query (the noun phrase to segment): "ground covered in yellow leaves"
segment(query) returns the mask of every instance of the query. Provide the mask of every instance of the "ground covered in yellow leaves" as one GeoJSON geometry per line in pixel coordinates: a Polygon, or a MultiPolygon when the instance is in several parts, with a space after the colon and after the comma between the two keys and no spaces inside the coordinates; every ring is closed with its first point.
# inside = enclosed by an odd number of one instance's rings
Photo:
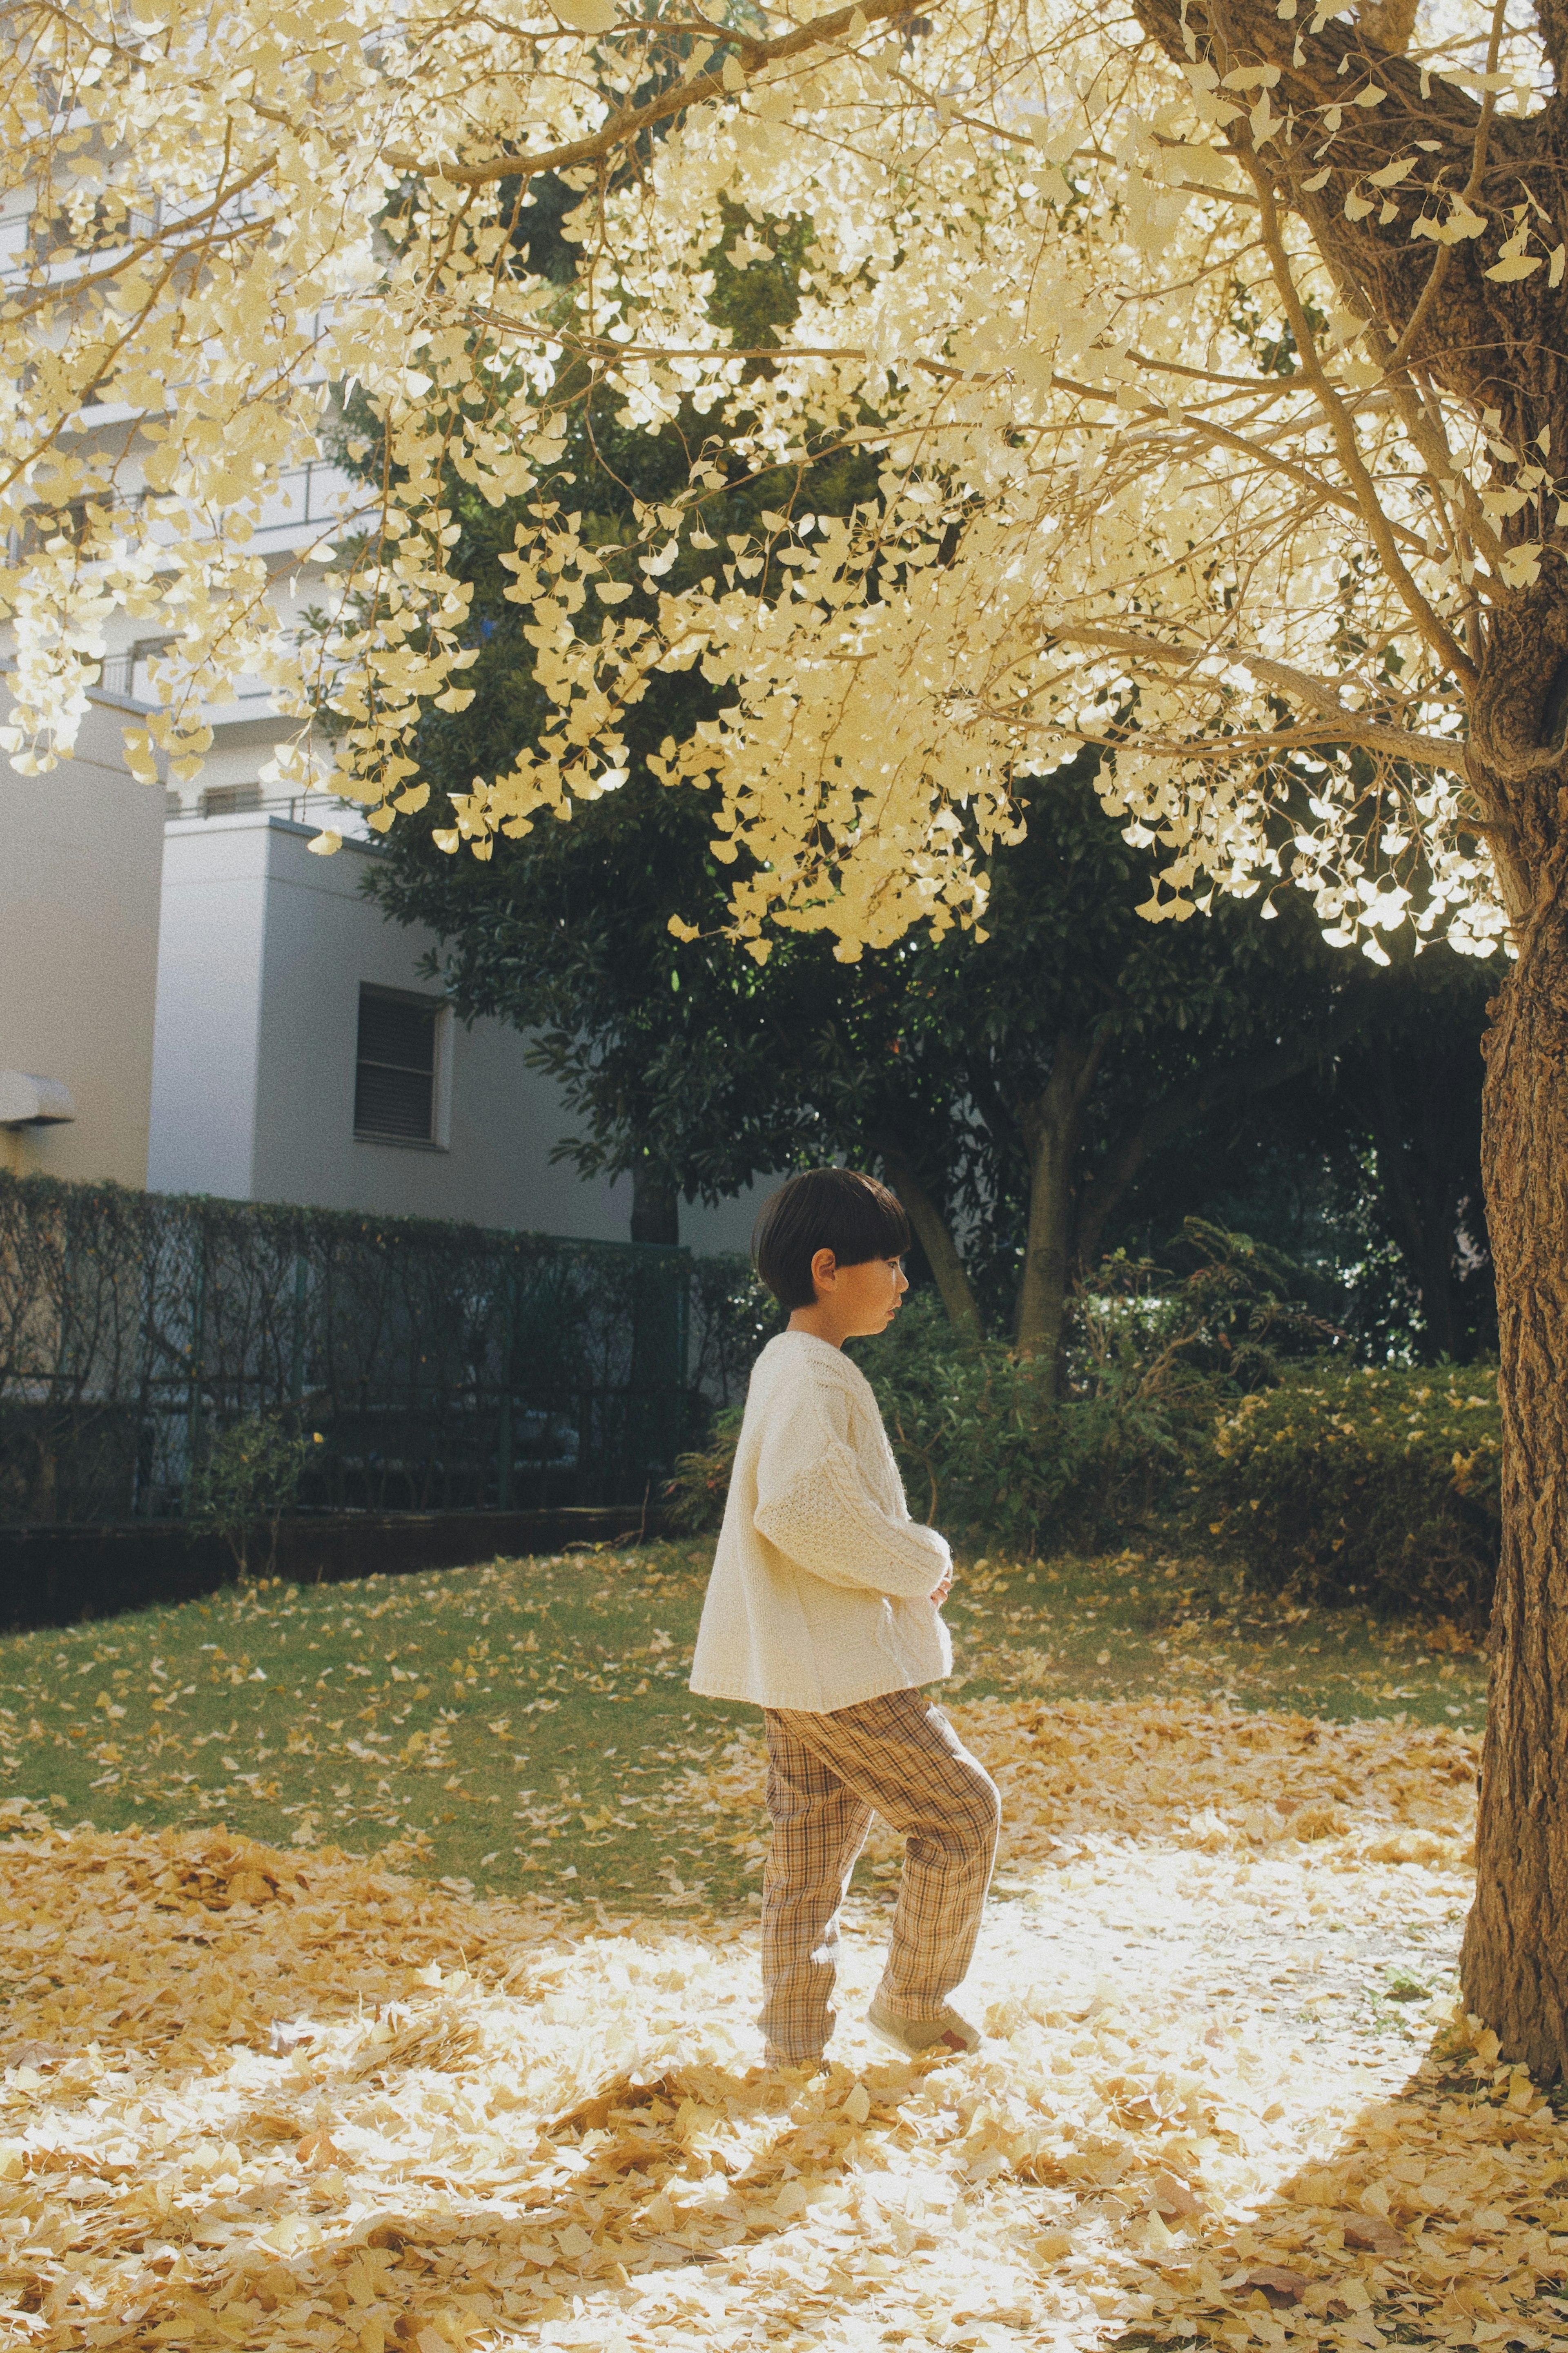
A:
{"type": "MultiPolygon", "coordinates": [[[[201,1602],[0,1638],[0,1798],[31,1797],[58,1822],[108,1829],[222,1826],[283,1846],[381,1852],[462,1895],[536,1894],[673,1907],[743,1896],[731,1843],[709,1835],[713,1818],[680,1799],[684,1778],[756,1726],[756,1711],[698,1698],[686,1683],[713,1546],[710,1539],[488,1563],[467,1568],[308,1588],[271,1580],[232,1587],[201,1602]]],[[[1462,1629],[1307,1609],[1254,1592],[1213,1561],[1148,1550],[1110,1556],[965,1562],[946,1609],[956,1649],[952,1694],[1114,1701],[1181,1694],[1231,1706],[1346,1720],[1399,1710],[1414,1722],[1478,1729],[1484,1716],[1486,1661],[1462,1629]]]]}
{"type": "MultiPolygon", "coordinates": [[[[952,1710],[1003,1785],[1009,1823],[996,1894],[966,2003],[991,2038],[977,2060],[891,2064],[859,2027],[898,1865],[885,1851],[850,1911],[843,2015],[827,2077],[767,2077],[758,2065],[754,1929],[746,1909],[619,1917],[611,1907],[466,1897],[326,1847],[281,1852],[219,1829],[64,1831],[16,1799],[0,1856],[1,2120],[2,2327],[15,2345],[385,2348],[859,2347],[1552,2345],[1568,2337],[1568,2137],[1550,2104],[1452,2013],[1452,1967],[1466,1897],[1476,1746],[1464,1729],[1240,1713],[1221,1701],[1048,1702],[990,1694],[952,1710]]],[[[758,1750],[745,1733],[672,1776],[669,1798],[748,1861],[757,1844],[758,1750]]]]}

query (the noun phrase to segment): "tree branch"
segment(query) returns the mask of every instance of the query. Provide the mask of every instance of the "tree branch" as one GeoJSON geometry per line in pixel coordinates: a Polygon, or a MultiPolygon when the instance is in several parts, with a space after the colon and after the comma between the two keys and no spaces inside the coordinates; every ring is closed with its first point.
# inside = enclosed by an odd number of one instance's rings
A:
{"type": "MultiPolygon", "coordinates": [[[[1283,473],[1324,500],[1361,517],[1362,508],[1352,493],[1322,481],[1305,466],[1259,448],[1244,436],[1191,412],[1183,413],[1182,427],[1214,443],[1243,452],[1265,469],[1283,473]]],[[[1390,528],[1396,538],[1426,554],[1426,543],[1418,533],[1391,521],[1390,528]]]]}
{"type": "Polygon", "coordinates": [[[174,220],[166,229],[155,230],[153,236],[131,242],[110,263],[68,275],[62,269],[60,279],[26,301],[12,297],[0,305],[0,324],[8,325],[59,305],[63,299],[115,280],[141,259],[178,241],[180,259],[192,246],[205,251],[216,243],[264,233],[273,226],[271,214],[236,224],[225,231],[191,239],[190,231],[205,228],[217,214],[274,169],[278,157],[269,154],[237,181],[225,187],[202,209],[174,220]]]}
{"type": "Polygon", "coordinates": [[[1200,659],[1216,658],[1247,669],[1259,679],[1298,697],[1323,713],[1331,725],[1216,739],[1183,747],[1182,756],[1229,756],[1245,748],[1282,748],[1324,741],[1355,743],[1409,760],[1463,770],[1466,747],[1462,739],[1435,738],[1364,718],[1340,702],[1331,687],[1290,666],[1244,649],[1212,644],[1178,649],[1131,631],[1068,627],[1048,629],[1050,641],[1121,653],[1165,667],[1187,668],[1200,659]]]}
{"type": "MultiPolygon", "coordinates": [[[[1345,305],[1369,318],[1373,349],[1394,375],[1387,383],[1440,498],[1463,506],[1472,538],[1491,559],[1503,546],[1442,440],[1408,406],[1411,368],[1422,366],[1476,415],[1490,405],[1503,412],[1505,438],[1530,442],[1546,424],[1568,444],[1568,403],[1561,370],[1546,357],[1561,349],[1561,301],[1544,267],[1501,295],[1484,281],[1488,239],[1441,244],[1435,264],[1411,232],[1406,197],[1445,212],[1464,197],[1501,232],[1506,225],[1488,193],[1507,181],[1506,202],[1531,195],[1541,224],[1558,218],[1563,195],[1558,107],[1522,117],[1502,116],[1416,59],[1370,50],[1360,29],[1316,16],[1310,30],[1281,21],[1268,0],[1132,0],[1138,18],[1175,63],[1211,47],[1221,71],[1256,60],[1275,68],[1274,102],[1294,115],[1294,133],[1256,146],[1240,122],[1237,146],[1255,179],[1267,178],[1278,208],[1289,205],[1304,221],[1345,305]],[[1354,217],[1342,201],[1389,163],[1406,155],[1422,132],[1419,169],[1378,207],[1362,206],[1354,217]],[[1383,103],[1360,107],[1374,79],[1383,103]],[[1462,175],[1458,186],[1448,177],[1456,161],[1462,175]],[[1327,161],[1331,184],[1318,187],[1327,161]],[[1523,358],[1534,347],[1542,365],[1523,358]]],[[[1479,666],[1475,647],[1467,645],[1458,675],[1472,683],[1479,666]]]]}
{"type": "Polygon", "coordinates": [[[1269,259],[1277,290],[1289,320],[1304,374],[1320,403],[1368,530],[1389,580],[1440,664],[1473,687],[1479,673],[1465,650],[1428,603],[1400,556],[1391,524],[1362,456],[1353,422],[1324,369],[1283,242],[1273,187],[1249,140],[1240,153],[1260,197],[1260,236],[1269,259]]]}
{"type": "MultiPolygon", "coordinates": [[[[395,169],[416,176],[475,187],[510,178],[527,179],[602,161],[640,137],[642,133],[710,99],[723,100],[731,95],[720,72],[707,72],[670,87],[640,107],[629,107],[610,117],[598,132],[534,153],[511,154],[474,164],[422,157],[403,147],[385,149],[384,160],[395,169]]],[[[900,20],[930,11],[939,0],[859,0],[859,5],[841,8],[770,41],[757,41],[728,28],[712,27],[714,37],[731,45],[748,80],[766,67],[837,41],[849,33],[858,14],[863,24],[900,20]]],[[[627,32],[644,29],[628,22],[627,32]]]]}
{"type": "MultiPolygon", "coordinates": [[[[1439,246],[1426,282],[1406,325],[1385,364],[1387,373],[1405,366],[1444,282],[1454,246],[1439,246]]],[[[1473,142],[1471,169],[1460,201],[1469,206],[1479,190],[1484,174],[1491,123],[1495,109],[1495,93],[1489,90],[1484,93],[1473,142]]],[[[1506,0],[1496,0],[1488,47],[1486,71],[1489,77],[1496,73],[1506,10],[1506,0]]]]}
{"type": "Polygon", "coordinates": [[[874,1138],[890,1186],[908,1215],[912,1229],[924,1251],[952,1326],[963,1336],[976,1340],[984,1337],[983,1320],[971,1282],[947,1221],[904,1153],[883,1139],[874,1138]]]}

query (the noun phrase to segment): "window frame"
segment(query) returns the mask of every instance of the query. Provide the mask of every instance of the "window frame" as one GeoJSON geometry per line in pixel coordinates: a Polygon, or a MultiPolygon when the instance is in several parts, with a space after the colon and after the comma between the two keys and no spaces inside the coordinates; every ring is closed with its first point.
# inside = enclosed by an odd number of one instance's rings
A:
{"type": "Polygon", "coordinates": [[[422,1152],[447,1152],[450,1148],[452,1015],[449,1001],[444,997],[370,981],[360,981],[355,998],[355,1049],[350,1112],[352,1141],[356,1145],[422,1152]],[[354,1119],[362,1062],[358,1043],[361,1011],[365,997],[413,1007],[431,1016],[432,1047],[431,1093],[431,1133],[428,1137],[399,1136],[360,1129],[354,1119]]]}

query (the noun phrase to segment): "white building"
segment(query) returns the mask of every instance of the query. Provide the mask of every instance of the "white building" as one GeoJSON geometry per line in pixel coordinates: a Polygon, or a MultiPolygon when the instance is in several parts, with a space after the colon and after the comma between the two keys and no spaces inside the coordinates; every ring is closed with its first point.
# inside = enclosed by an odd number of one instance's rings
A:
{"type": "MultiPolygon", "coordinates": [[[[168,797],[148,1181],[153,1188],[449,1219],[592,1239],[629,1238],[631,1181],[584,1180],[550,1153],[574,1124],[552,1082],[527,1067],[523,1036],[498,1021],[459,1024],[418,967],[435,935],[388,922],[360,889],[378,846],[355,812],[268,785],[264,771],[288,724],[274,713],[262,681],[240,680],[234,701],[205,713],[215,739],[195,784],[168,797]],[[311,855],[308,841],[327,823],[345,837],[335,856],[311,855]]],[[[274,567],[276,602],[286,616],[321,599],[320,573],[307,551],[352,511],[356,486],[331,466],[313,466],[284,479],[248,544],[274,567]]],[[[712,1210],[681,1205],[681,1239],[699,1250],[745,1250],[757,1204],[749,1194],[712,1210]]],[[[121,654],[126,688],[135,691],[152,649],[137,644],[121,654]]]]}
{"type": "MultiPolygon", "coordinates": [[[[524,1037],[497,1021],[461,1025],[418,966],[434,935],[389,923],[360,888],[377,845],[352,838],[331,858],[310,852],[315,825],[258,806],[237,814],[171,818],[164,849],[149,1180],[155,1189],[443,1218],[596,1239],[628,1239],[630,1183],[585,1182],[549,1155],[571,1124],[553,1082],[526,1066],[524,1037]]],[[[682,1239],[700,1250],[744,1249],[756,1204],[745,1197],[711,1211],[682,1208],[682,1239]]]]}
{"type": "MultiPolygon", "coordinates": [[[[266,780],[272,754],[292,724],[278,716],[260,679],[238,679],[231,700],[204,712],[214,737],[198,778],[180,790],[135,784],[126,769],[120,731],[149,707],[149,668],[165,645],[116,617],[76,755],[42,776],[18,776],[0,754],[0,1166],[167,1190],[449,1219],[592,1239],[629,1238],[631,1182],[584,1181],[550,1152],[574,1124],[552,1083],[527,1068],[522,1036],[499,1022],[462,1027],[417,968],[433,935],[387,923],[358,889],[377,847],[357,813],[312,793],[308,803],[266,780]],[[310,855],[306,845],[324,823],[345,835],[335,857],[310,855]]],[[[304,466],[279,481],[247,544],[269,563],[273,601],[287,625],[322,597],[323,537],[350,527],[359,488],[332,465],[304,466]]],[[[681,1239],[699,1250],[744,1249],[756,1207],[750,1195],[710,1210],[681,1205],[681,1239]]],[[[126,426],[127,413],[98,411],[77,421],[83,441],[126,426]]],[[[139,480],[133,447],[121,470],[123,496],[135,499],[139,480]]]]}
{"type": "Polygon", "coordinates": [[[161,797],[132,779],[124,762],[121,730],[134,710],[122,697],[94,689],[74,756],[44,776],[20,776],[0,754],[0,1167],[71,1178],[110,1178],[134,1187],[146,1183],[164,820],[161,797]]]}

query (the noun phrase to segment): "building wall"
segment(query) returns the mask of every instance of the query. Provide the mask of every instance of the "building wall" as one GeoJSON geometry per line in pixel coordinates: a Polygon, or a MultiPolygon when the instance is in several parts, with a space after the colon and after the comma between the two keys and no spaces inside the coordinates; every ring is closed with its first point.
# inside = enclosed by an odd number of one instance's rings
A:
{"type": "MultiPolygon", "coordinates": [[[[140,1188],[147,1176],[164,805],[163,789],[136,783],[125,769],[121,730],[136,711],[123,698],[95,692],[73,756],[44,776],[21,776],[0,754],[0,1065],[62,1081],[73,1098],[77,1117],[68,1124],[0,1130],[0,1166],[79,1180],[108,1178],[140,1188]]],[[[9,706],[0,689],[0,722],[9,706]]]]}
{"type": "MultiPolygon", "coordinates": [[[[316,828],[264,811],[172,822],[166,830],[150,1179],[153,1188],[444,1218],[593,1239],[627,1239],[631,1186],[584,1181],[549,1155],[572,1123],[552,1082],[526,1067],[524,1038],[500,1023],[447,1024],[443,1046],[449,1057],[449,1126],[446,1148],[358,1140],[352,1131],[360,985],[437,995],[417,966],[433,935],[390,923],[360,890],[374,847],[349,839],[333,857],[312,856],[307,846],[316,828]]],[[[744,1248],[756,1205],[745,1196],[713,1211],[682,1207],[682,1239],[700,1250],[744,1248]]]]}
{"type": "Polygon", "coordinates": [[[231,1198],[252,1198],[256,1153],[257,1072],[260,1046],[268,883],[268,820],[175,821],[165,830],[148,1184],[155,1191],[210,1193],[231,1198]]]}

